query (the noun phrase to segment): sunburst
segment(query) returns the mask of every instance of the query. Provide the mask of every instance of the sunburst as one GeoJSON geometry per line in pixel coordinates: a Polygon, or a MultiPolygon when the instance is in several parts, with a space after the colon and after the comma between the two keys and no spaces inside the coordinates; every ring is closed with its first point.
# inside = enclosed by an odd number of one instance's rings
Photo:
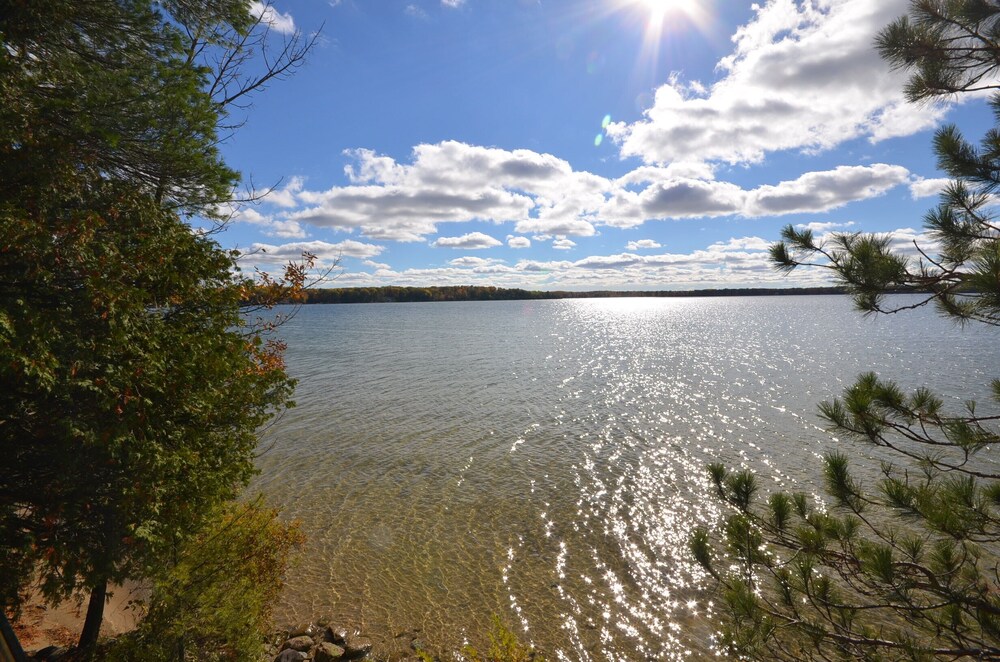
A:
{"type": "Polygon", "coordinates": [[[661,22],[670,14],[682,13],[688,15],[692,14],[697,8],[697,4],[696,0],[636,0],[636,4],[644,6],[649,12],[651,24],[661,22]]]}

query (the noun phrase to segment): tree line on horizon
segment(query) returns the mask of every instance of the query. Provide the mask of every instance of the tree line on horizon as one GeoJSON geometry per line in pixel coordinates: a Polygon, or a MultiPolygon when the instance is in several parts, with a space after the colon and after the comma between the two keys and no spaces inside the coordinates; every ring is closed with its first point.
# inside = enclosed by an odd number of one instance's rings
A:
{"type": "Polygon", "coordinates": [[[753,296],[813,295],[845,294],[847,290],[840,286],[793,288],[726,288],[679,291],[668,290],[634,291],[623,290],[589,291],[531,290],[490,286],[463,285],[422,287],[396,286],[335,288],[310,288],[301,292],[294,303],[319,304],[426,302],[530,300],[639,297],[654,298],[753,296]]]}

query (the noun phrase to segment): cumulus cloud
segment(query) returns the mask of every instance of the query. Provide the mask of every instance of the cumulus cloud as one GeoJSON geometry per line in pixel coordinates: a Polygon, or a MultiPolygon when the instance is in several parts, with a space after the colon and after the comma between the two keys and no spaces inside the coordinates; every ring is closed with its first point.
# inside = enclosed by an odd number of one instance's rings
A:
{"type": "Polygon", "coordinates": [[[629,241],[626,246],[626,249],[631,251],[643,249],[656,249],[661,247],[661,244],[652,239],[642,239],[644,240],[633,241],[629,241]]]}
{"type": "Polygon", "coordinates": [[[518,249],[531,248],[531,241],[526,237],[521,236],[507,235],[507,245],[511,248],[518,249]]]}
{"type": "Polygon", "coordinates": [[[511,266],[488,258],[464,257],[453,260],[445,267],[400,270],[382,269],[375,272],[346,272],[338,277],[338,284],[366,286],[385,284],[420,286],[469,283],[535,289],[620,289],[624,287],[640,289],[684,289],[716,287],[764,286],[820,285],[829,283],[826,270],[801,270],[786,279],[770,267],[765,241],[757,237],[738,237],[685,253],[667,253],[640,255],[630,252],[607,255],[590,255],[577,260],[522,260],[511,266]]]}
{"type": "Polygon", "coordinates": [[[800,229],[808,229],[815,233],[828,233],[834,230],[845,230],[856,224],[852,221],[847,222],[813,222],[802,224],[797,224],[796,227],[800,229]]]}
{"type": "Polygon", "coordinates": [[[952,180],[947,178],[915,178],[910,184],[910,191],[912,199],[919,199],[938,195],[944,191],[944,190],[952,180]]]}
{"type": "Polygon", "coordinates": [[[268,214],[263,214],[253,207],[235,208],[231,213],[232,221],[255,225],[261,227],[265,235],[283,238],[306,238],[306,231],[298,222],[281,218],[268,214]]]}
{"type": "Polygon", "coordinates": [[[884,164],[862,166],[842,166],[832,170],[807,173],[796,179],[747,190],[728,182],[684,179],[662,176],[659,168],[646,167],[635,171],[623,178],[630,188],[619,188],[613,191],[595,217],[605,224],[620,227],[636,227],[651,219],[669,219],[738,216],[749,218],[830,211],[850,203],[879,196],[891,189],[908,181],[909,171],[903,167],[884,164]],[[631,189],[644,185],[639,191],[631,189]]]}
{"type": "Polygon", "coordinates": [[[285,208],[292,208],[298,205],[296,194],[302,190],[304,185],[304,180],[300,177],[291,177],[285,185],[279,189],[273,189],[267,192],[262,199],[262,202],[285,208]]]}
{"type": "Polygon", "coordinates": [[[471,250],[478,249],[484,249],[502,245],[502,242],[490,236],[480,232],[473,232],[457,237],[442,237],[434,241],[431,245],[435,247],[442,247],[471,250]]]}
{"type": "Polygon", "coordinates": [[[464,267],[482,267],[495,265],[503,262],[503,260],[492,258],[484,258],[473,256],[466,256],[448,261],[450,265],[464,267]]]}
{"type": "Polygon", "coordinates": [[[819,212],[838,208],[850,201],[875,197],[909,180],[909,171],[903,167],[883,164],[875,164],[870,166],[842,166],[830,171],[807,173],[795,180],[782,182],[774,186],[762,186],[751,192],[746,207],[747,216],[781,215],[790,213],[819,212]]]}
{"type": "Polygon", "coordinates": [[[889,69],[871,46],[877,31],[907,10],[907,0],[825,0],[821,2],[797,2],[793,0],[770,0],[755,6],[755,18],[735,32],[733,52],[718,63],[719,79],[708,87],[688,82],[676,75],[656,90],[653,106],[645,111],[643,119],[632,124],[612,123],[607,132],[620,145],[622,156],[638,156],[648,163],[692,162],[757,163],[768,153],[780,150],[820,151],[861,136],[875,142],[896,136],[910,135],[933,125],[945,111],[941,104],[908,105],[901,91],[905,73],[889,69]]]}
{"type": "Polygon", "coordinates": [[[928,232],[916,230],[912,228],[903,228],[886,233],[890,238],[890,248],[914,260],[922,259],[924,253],[933,255],[939,251],[940,245],[928,232]]]}
{"type": "Polygon", "coordinates": [[[296,27],[293,18],[290,13],[282,13],[276,9],[270,2],[262,2],[259,0],[253,0],[250,4],[250,9],[251,13],[254,17],[259,19],[261,23],[282,34],[292,34],[296,32],[296,27]]]}
{"type": "Polygon", "coordinates": [[[464,5],[466,0],[441,0],[442,6],[454,9],[460,7],[464,5]]]}
{"type": "Polygon", "coordinates": [[[437,232],[442,223],[478,221],[496,224],[513,223],[513,232],[537,236],[594,237],[599,226],[635,227],[654,219],[712,218],[726,216],[758,217],[826,211],[883,194],[892,187],[909,182],[907,169],[885,164],[841,167],[826,171],[807,173],[793,180],[746,190],[730,182],[694,178],[686,175],[712,176],[709,169],[642,166],[618,179],[609,179],[573,169],[566,160],[528,150],[503,150],[450,141],[416,146],[409,164],[363,149],[347,152],[353,162],[344,169],[350,184],[321,191],[302,190],[301,181],[293,179],[285,188],[273,193],[276,206],[294,199],[301,207],[284,215],[284,221],[357,232],[374,239],[417,242],[437,232]]]}
{"type": "Polygon", "coordinates": [[[243,260],[255,263],[268,264],[283,264],[301,259],[304,252],[318,257],[319,266],[332,264],[338,261],[343,257],[349,257],[362,259],[374,257],[380,255],[384,250],[383,246],[365,243],[352,240],[347,240],[336,243],[318,241],[290,243],[278,245],[259,243],[253,243],[243,260]]]}
{"type": "Polygon", "coordinates": [[[564,237],[560,237],[555,239],[552,243],[552,248],[559,250],[569,250],[575,247],[576,243],[569,239],[564,237]]]}
{"type": "Polygon", "coordinates": [[[768,250],[771,243],[759,237],[745,237],[741,238],[732,238],[726,242],[717,242],[711,245],[708,250],[723,253],[734,251],[742,251],[749,250],[764,251],[768,250]]]}

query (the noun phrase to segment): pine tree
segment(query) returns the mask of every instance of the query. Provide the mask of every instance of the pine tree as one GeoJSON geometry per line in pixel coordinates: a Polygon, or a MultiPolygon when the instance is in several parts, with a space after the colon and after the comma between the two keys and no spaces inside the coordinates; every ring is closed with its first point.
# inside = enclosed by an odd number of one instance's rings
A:
{"type": "Polygon", "coordinates": [[[193,231],[189,219],[216,220],[220,204],[230,201],[239,176],[218,155],[219,133],[235,125],[229,113],[249,94],[300,64],[311,43],[295,35],[279,47],[279,57],[261,73],[249,74],[246,68],[267,42],[267,26],[246,0],[162,2],[143,0],[48,0],[44,2],[0,1],[0,452],[0,606],[15,612],[33,584],[52,602],[90,592],[90,601],[80,647],[90,650],[96,642],[108,584],[151,574],[227,500],[232,499],[251,477],[257,428],[288,403],[292,387],[281,360],[281,347],[243,306],[249,298],[267,304],[303,285],[303,266],[291,266],[286,281],[259,283],[238,273],[237,253],[221,249],[210,234],[193,231]]]}
{"type": "MultiPolygon", "coordinates": [[[[695,557],[720,583],[724,597],[723,647],[730,653],[757,659],[1000,659],[1000,474],[990,456],[1000,442],[1000,380],[993,381],[992,413],[984,413],[971,401],[959,412],[947,412],[942,400],[925,387],[908,394],[892,382],[866,373],[838,399],[820,406],[821,417],[847,437],[886,449],[897,460],[882,465],[879,484],[867,487],[853,477],[845,454],[835,451],[825,456],[822,475],[833,506],[826,510],[801,493],[773,492],[765,499],[752,472],[731,472],[719,464],[708,467],[714,485],[733,513],[725,521],[725,553],[736,565],[725,570],[707,530],[698,530],[691,544],[695,557]]],[[[1000,228],[993,210],[993,198],[1000,183],[1000,130],[990,130],[978,146],[969,143],[954,125],[938,130],[933,144],[940,168],[954,179],[924,222],[934,246],[920,246],[916,261],[892,250],[889,236],[844,233],[821,242],[810,232],[787,227],[770,253],[777,269],[789,271],[806,265],[830,270],[864,313],[890,313],[929,304],[961,323],[1000,325],[1000,228]],[[886,294],[900,288],[915,288],[920,298],[903,306],[886,294]]],[[[911,101],[925,102],[939,96],[996,89],[1000,60],[1000,6],[983,0],[915,0],[908,14],[882,30],[875,45],[890,64],[913,72],[906,91],[911,101]]],[[[990,102],[1000,123],[1000,93],[993,93],[990,102]]]]}

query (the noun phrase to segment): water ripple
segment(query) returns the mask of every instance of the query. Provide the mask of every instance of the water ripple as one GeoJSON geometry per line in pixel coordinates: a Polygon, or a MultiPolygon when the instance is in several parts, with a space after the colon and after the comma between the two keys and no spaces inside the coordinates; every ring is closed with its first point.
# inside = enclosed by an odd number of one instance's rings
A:
{"type": "Polygon", "coordinates": [[[557,660],[681,660],[710,649],[713,607],[705,576],[687,555],[687,540],[696,525],[716,526],[721,516],[703,468],[712,460],[753,469],[776,485],[812,490],[817,482],[817,457],[836,440],[821,429],[814,414],[817,401],[835,396],[860,371],[874,369],[903,381],[903,387],[931,384],[958,398],[986,388],[997,356],[983,357],[982,338],[921,312],[903,319],[862,320],[838,297],[747,299],[639,299],[305,307],[284,329],[298,405],[267,431],[256,488],[302,523],[309,537],[307,553],[290,577],[278,617],[293,622],[329,616],[374,636],[379,652],[405,650],[414,636],[429,645],[452,649],[481,640],[494,613],[557,660]],[[920,351],[933,338],[935,355],[920,351]]]}

